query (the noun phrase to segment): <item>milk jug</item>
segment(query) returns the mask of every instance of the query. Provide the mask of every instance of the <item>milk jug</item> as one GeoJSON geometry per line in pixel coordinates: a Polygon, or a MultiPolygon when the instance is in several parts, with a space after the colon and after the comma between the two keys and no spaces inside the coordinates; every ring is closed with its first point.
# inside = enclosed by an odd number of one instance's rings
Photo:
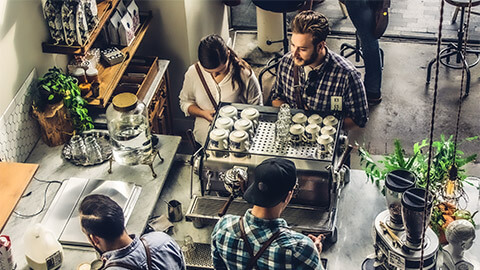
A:
{"type": "Polygon", "coordinates": [[[24,236],[25,254],[29,267],[35,270],[47,270],[58,269],[62,265],[63,259],[63,249],[61,245],[51,232],[42,225],[38,223],[27,229],[24,236]]]}

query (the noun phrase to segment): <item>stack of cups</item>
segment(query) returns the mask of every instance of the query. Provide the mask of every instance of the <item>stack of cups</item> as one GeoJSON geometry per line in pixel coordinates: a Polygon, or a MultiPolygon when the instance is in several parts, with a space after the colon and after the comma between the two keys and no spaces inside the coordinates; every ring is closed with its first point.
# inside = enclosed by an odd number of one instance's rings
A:
{"type": "Polygon", "coordinates": [[[219,112],[219,116],[215,122],[215,128],[210,132],[209,137],[209,146],[216,151],[213,152],[216,157],[228,156],[228,151],[229,141],[228,143],[229,134],[232,132],[234,124],[234,120],[238,119],[237,114],[237,109],[233,106],[228,105],[221,108],[219,112]]]}
{"type": "Polygon", "coordinates": [[[285,144],[288,140],[289,131],[290,125],[291,114],[290,107],[287,103],[285,103],[281,105],[278,113],[277,120],[275,123],[275,136],[276,142],[277,142],[281,145],[285,144]]]}
{"type": "Polygon", "coordinates": [[[258,110],[254,108],[250,107],[245,109],[241,112],[241,118],[250,120],[252,122],[253,126],[253,131],[255,132],[257,129],[259,125],[259,118],[260,114],[258,110]]]}
{"type": "Polygon", "coordinates": [[[319,135],[322,123],[322,119],[323,120],[321,116],[317,114],[312,114],[307,120],[308,125],[307,125],[305,129],[304,140],[307,143],[311,144],[315,144],[319,135]]]}

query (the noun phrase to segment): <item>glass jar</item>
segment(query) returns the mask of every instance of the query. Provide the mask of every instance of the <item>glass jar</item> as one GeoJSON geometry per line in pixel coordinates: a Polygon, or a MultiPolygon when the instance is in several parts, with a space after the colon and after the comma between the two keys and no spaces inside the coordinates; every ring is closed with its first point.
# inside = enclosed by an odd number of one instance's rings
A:
{"type": "Polygon", "coordinates": [[[90,83],[99,83],[98,71],[97,69],[93,67],[89,67],[85,72],[86,76],[86,80],[90,83]]]}
{"type": "Polygon", "coordinates": [[[110,138],[110,142],[112,146],[112,153],[115,161],[124,165],[136,165],[142,163],[152,155],[153,150],[146,106],[144,103],[138,100],[137,96],[131,93],[121,93],[114,97],[106,112],[107,122],[110,138]]]}

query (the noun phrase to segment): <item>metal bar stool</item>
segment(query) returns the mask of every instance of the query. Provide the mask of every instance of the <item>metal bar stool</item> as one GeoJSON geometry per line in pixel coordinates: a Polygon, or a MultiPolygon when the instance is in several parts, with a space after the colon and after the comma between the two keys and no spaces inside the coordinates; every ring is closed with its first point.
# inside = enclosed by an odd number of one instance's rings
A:
{"type": "MultiPolygon", "coordinates": [[[[470,72],[470,68],[478,64],[480,60],[480,50],[474,49],[467,47],[465,51],[465,56],[463,51],[465,31],[466,26],[465,19],[465,11],[469,4],[469,0],[444,0],[448,3],[455,6],[460,9],[460,24],[457,33],[457,42],[448,44],[447,47],[440,51],[440,63],[447,67],[455,69],[460,69],[465,68],[467,75],[465,92],[465,96],[468,96],[470,88],[470,83],[471,77],[470,72]],[[453,64],[450,60],[450,56],[456,56],[456,60],[453,64]],[[470,61],[467,59],[468,55],[475,55],[475,58],[470,61]]],[[[430,84],[432,66],[436,61],[436,57],[428,63],[426,84],[430,84]]],[[[480,0],[472,0],[472,7],[480,5],[480,0]]]]}

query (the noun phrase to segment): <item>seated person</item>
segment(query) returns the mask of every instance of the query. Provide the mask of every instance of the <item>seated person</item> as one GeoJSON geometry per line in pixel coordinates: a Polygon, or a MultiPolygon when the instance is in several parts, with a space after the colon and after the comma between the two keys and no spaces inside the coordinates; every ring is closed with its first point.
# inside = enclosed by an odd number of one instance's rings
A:
{"type": "Polygon", "coordinates": [[[182,89],[179,96],[180,100],[180,107],[187,117],[191,115],[195,117],[195,126],[193,131],[196,142],[203,146],[206,139],[209,126],[215,113],[216,108],[220,102],[245,103],[257,105],[263,105],[261,90],[257,78],[248,63],[238,57],[234,51],[226,45],[223,39],[217,35],[210,35],[201,39],[198,49],[198,55],[199,63],[193,65],[189,67],[186,73],[182,89]],[[205,85],[201,82],[203,77],[205,85]]]}
{"type": "Polygon", "coordinates": [[[459,219],[452,222],[447,226],[445,233],[446,239],[450,243],[443,248],[443,264],[446,269],[450,270],[465,269],[478,269],[480,266],[476,260],[474,260],[475,256],[470,256],[472,255],[465,252],[472,247],[475,236],[475,229],[472,223],[466,220],[459,219]]]}
{"type": "Polygon", "coordinates": [[[248,210],[243,217],[225,215],[219,220],[212,233],[211,240],[213,263],[215,269],[254,269],[297,269],[323,269],[320,258],[322,247],[323,234],[317,237],[310,235],[306,236],[289,229],[287,223],[280,216],[292,198],[297,180],[295,164],[290,160],[279,158],[271,158],[264,161],[254,169],[255,180],[246,190],[243,197],[248,203],[253,204],[253,208],[248,210]]]}
{"type": "Polygon", "coordinates": [[[360,72],[346,59],[328,49],[325,42],[329,32],[328,19],[318,12],[309,10],[297,14],[291,24],[292,33],[291,42],[291,51],[282,58],[278,66],[276,80],[272,93],[272,105],[277,107],[286,102],[292,107],[323,112],[339,110],[344,112],[344,128],[349,129],[357,126],[364,127],[368,120],[368,107],[366,94],[360,72]]]}
{"type": "Polygon", "coordinates": [[[85,197],[82,201],[79,208],[82,231],[86,234],[90,242],[97,252],[101,255],[104,262],[104,269],[146,269],[150,270],[159,269],[186,269],[183,255],[179,246],[171,237],[162,232],[152,232],[144,235],[140,238],[128,235],[124,226],[124,214],[121,207],[114,201],[108,197],[103,195],[96,194],[85,197]]]}

